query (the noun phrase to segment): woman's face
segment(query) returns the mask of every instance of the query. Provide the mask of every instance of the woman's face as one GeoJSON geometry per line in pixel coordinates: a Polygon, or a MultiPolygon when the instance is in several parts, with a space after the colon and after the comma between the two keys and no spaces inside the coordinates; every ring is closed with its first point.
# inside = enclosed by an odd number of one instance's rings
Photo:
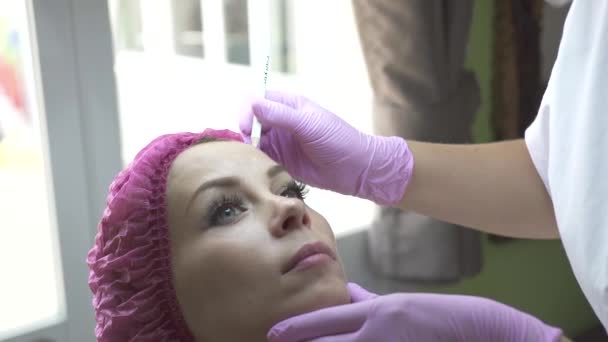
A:
{"type": "Polygon", "coordinates": [[[172,164],[168,179],[167,189],[172,265],[177,297],[188,325],[198,340],[265,340],[266,333],[273,324],[291,316],[321,308],[350,302],[345,276],[337,255],[335,239],[328,223],[321,215],[307,206],[301,198],[300,188],[286,171],[264,154],[252,146],[236,142],[209,142],[194,146],[181,153],[172,164]]]}

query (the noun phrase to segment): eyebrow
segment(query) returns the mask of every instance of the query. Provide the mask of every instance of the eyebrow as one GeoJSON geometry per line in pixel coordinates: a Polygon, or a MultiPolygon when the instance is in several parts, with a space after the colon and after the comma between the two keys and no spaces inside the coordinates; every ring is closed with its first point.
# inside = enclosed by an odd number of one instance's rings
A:
{"type": "MultiPolygon", "coordinates": [[[[199,186],[195,191],[188,202],[186,209],[186,214],[192,204],[199,194],[211,188],[224,188],[235,187],[242,183],[235,177],[230,176],[228,177],[223,177],[212,180],[204,183],[199,186]]],[[[268,178],[272,178],[283,172],[287,172],[283,166],[276,164],[268,169],[266,173],[268,178]]]]}
{"type": "Polygon", "coordinates": [[[279,174],[283,172],[287,172],[285,168],[281,165],[279,164],[277,164],[268,169],[267,173],[267,177],[270,178],[272,178],[279,174]]]}

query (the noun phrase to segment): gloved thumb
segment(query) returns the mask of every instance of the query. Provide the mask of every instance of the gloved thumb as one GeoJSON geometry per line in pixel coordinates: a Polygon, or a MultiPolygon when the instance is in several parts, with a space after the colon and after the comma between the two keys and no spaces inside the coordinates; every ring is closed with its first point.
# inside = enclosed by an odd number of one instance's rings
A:
{"type": "Polygon", "coordinates": [[[358,331],[364,325],[374,301],[364,301],[358,303],[335,306],[322,309],[292,317],[278,323],[273,326],[267,335],[268,340],[272,342],[302,341],[306,341],[325,336],[331,335],[346,334],[358,331]]]}
{"type": "Polygon", "coordinates": [[[371,299],[378,297],[378,295],[370,292],[366,290],[358,285],[354,283],[348,283],[348,291],[350,295],[351,299],[351,302],[356,303],[354,302],[359,302],[371,299]]]}

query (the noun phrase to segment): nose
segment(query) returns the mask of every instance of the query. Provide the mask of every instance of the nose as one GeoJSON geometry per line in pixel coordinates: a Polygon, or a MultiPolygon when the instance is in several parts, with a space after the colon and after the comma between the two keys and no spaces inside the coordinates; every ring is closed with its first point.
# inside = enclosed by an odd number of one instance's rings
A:
{"type": "Polygon", "coordinates": [[[311,229],[311,219],[302,200],[295,198],[288,198],[279,196],[275,196],[273,200],[274,213],[271,219],[269,227],[271,234],[276,237],[281,237],[300,229],[311,229]]]}

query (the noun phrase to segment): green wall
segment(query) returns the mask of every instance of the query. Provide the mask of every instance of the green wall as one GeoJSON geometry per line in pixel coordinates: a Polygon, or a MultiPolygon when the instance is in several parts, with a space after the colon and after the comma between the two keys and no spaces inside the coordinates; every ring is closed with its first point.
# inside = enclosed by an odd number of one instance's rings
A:
{"type": "MultiPolygon", "coordinates": [[[[451,286],[426,287],[427,291],[478,295],[491,298],[515,307],[534,315],[548,323],[560,327],[570,336],[575,336],[599,323],[583,295],[573,275],[560,241],[538,241],[520,240],[504,243],[494,243],[485,238],[483,243],[484,265],[482,272],[475,277],[451,286]]],[[[493,137],[490,127],[489,115],[491,108],[491,67],[493,23],[493,0],[476,0],[474,21],[472,25],[467,65],[476,72],[480,84],[482,103],[473,130],[476,141],[481,142],[491,141],[493,137]]]]}

